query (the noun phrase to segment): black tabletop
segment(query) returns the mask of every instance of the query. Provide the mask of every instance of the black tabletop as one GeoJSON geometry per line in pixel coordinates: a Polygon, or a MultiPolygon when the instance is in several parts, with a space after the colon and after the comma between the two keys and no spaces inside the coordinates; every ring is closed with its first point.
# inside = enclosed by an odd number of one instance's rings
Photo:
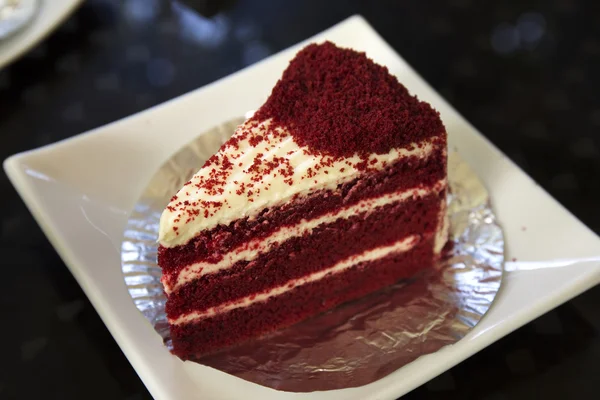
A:
{"type": "MultiPolygon", "coordinates": [[[[44,145],[114,121],[214,81],[323,30],[353,14],[360,13],[423,77],[495,144],[596,233],[600,232],[600,4],[596,1],[547,0],[348,1],[190,0],[88,0],[61,27],[15,63],[0,70],[0,157],[44,145]]],[[[0,296],[4,311],[0,334],[4,349],[0,369],[0,399],[147,399],[151,397],[59,257],[38,227],[4,174],[0,174],[0,246],[3,286],[0,296]]],[[[591,399],[600,397],[600,287],[596,287],[520,329],[407,395],[406,399],[591,399]]]]}

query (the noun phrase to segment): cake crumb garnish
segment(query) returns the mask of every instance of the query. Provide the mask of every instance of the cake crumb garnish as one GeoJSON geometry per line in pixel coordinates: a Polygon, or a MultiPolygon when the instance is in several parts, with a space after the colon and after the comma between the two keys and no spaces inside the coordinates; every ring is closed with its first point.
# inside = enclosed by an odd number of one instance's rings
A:
{"type": "Polygon", "coordinates": [[[264,105],[255,114],[253,119],[257,121],[272,120],[274,126],[288,127],[296,142],[314,152],[339,157],[347,157],[357,154],[385,154],[392,148],[410,147],[412,143],[437,135],[444,130],[439,114],[428,104],[410,95],[407,89],[383,66],[377,65],[363,53],[337,47],[331,41],[320,44],[311,44],[302,49],[291,62],[264,105]]]}

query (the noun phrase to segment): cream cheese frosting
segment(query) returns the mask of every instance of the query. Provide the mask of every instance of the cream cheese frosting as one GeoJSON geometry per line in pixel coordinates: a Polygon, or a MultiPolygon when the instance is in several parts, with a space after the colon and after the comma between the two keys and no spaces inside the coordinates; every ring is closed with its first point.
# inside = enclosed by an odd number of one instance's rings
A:
{"type": "Polygon", "coordinates": [[[158,242],[166,248],[185,244],[201,231],[242,218],[254,216],[264,209],[285,203],[296,195],[302,195],[313,191],[334,189],[341,183],[353,180],[363,172],[365,167],[378,170],[400,159],[412,156],[426,158],[436,149],[436,145],[429,139],[404,148],[394,149],[385,154],[371,154],[366,159],[357,155],[345,158],[335,158],[331,156],[311,153],[308,148],[299,146],[289,132],[280,126],[272,127],[270,120],[260,121],[250,119],[240,126],[229,141],[212,157],[172,199],[161,216],[158,242]]]}

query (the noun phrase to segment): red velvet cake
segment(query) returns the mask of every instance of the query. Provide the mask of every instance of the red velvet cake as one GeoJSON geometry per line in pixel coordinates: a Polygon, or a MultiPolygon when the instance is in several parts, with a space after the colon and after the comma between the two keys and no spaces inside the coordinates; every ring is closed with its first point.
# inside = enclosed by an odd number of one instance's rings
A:
{"type": "Polygon", "coordinates": [[[437,112],[413,96],[385,68],[368,59],[364,53],[339,48],[328,42],[306,46],[291,62],[264,105],[244,124],[171,200],[161,217],[158,260],[163,272],[162,282],[168,299],[166,308],[175,354],[186,360],[277,330],[414,275],[418,271],[433,265],[447,240],[446,207],[446,132],[437,112]]]}

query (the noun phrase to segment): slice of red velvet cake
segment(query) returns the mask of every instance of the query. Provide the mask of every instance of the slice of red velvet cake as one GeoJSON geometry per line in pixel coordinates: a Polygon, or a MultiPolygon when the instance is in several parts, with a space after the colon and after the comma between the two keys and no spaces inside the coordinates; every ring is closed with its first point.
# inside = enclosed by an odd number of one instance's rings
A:
{"type": "Polygon", "coordinates": [[[285,327],[408,277],[434,264],[447,239],[446,209],[446,132],[437,112],[410,94],[387,69],[374,63],[363,54],[326,43],[308,45],[293,59],[267,101],[175,195],[161,217],[158,260],[161,267],[174,353],[185,360],[285,327]]]}

